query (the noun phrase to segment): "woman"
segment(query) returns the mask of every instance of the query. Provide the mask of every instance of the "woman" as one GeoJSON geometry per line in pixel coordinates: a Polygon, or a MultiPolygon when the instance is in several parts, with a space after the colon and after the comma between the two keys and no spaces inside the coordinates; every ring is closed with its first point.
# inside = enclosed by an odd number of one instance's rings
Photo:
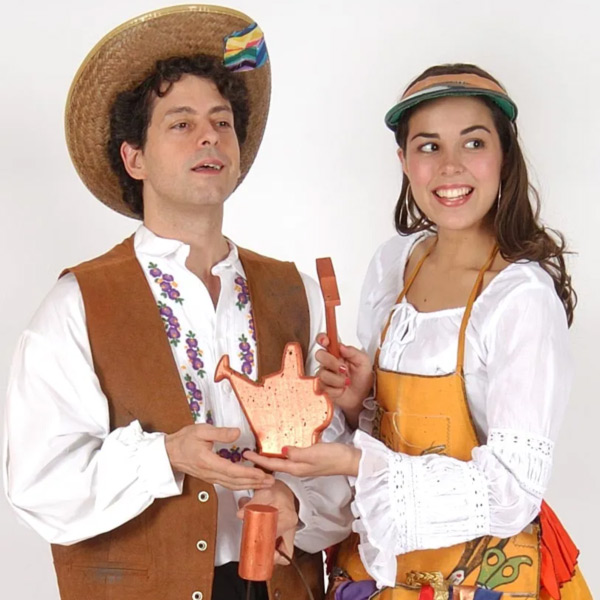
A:
{"type": "Polygon", "coordinates": [[[449,586],[455,598],[592,598],[576,566],[577,550],[542,499],[550,476],[553,446],[569,395],[572,372],[566,330],[572,321],[575,298],[565,266],[563,238],[549,234],[537,221],[537,194],[529,186],[526,167],[517,139],[516,106],[499,82],[478,67],[460,64],[431,67],[410,84],[401,101],[388,112],[385,122],[395,133],[405,179],[395,214],[398,235],[381,246],[370,264],[362,294],[358,333],[366,353],[342,345],[340,360],[323,351],[319,356],[322,386],[344,411],[349,424],[360,424],[350,445],[321,444],[305,449],[289,448],[287,462],[246,455],[258,464],[297,475],[345,473],[355,485],[355,536],[343,543],[337,558],[335,598],[368,598],[377,588],[384,588],[373,597],[389,599],[447,598],[449,586]]]}

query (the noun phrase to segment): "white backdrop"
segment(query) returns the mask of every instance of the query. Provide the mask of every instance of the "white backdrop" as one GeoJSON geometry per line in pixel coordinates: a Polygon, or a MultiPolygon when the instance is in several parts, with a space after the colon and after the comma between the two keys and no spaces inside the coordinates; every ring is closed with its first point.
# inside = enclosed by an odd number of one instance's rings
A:
{"type": "MultiPolygon", "coordinates": [[[[274,86],[270,118],[262,148],[246,181],[227,203],[225,232],[239,244],[283,259],[294,259],[303,271],[314,274],[314,257],[329,255],[334,259],[343,305],[338,311],[342,338],[352,344],[359,290],[368,261],[377,245],[393,234],[392,214],[401,179],[393,138],[383,124],[383,116],[408,82],[428,65],[443,62],[475,62],[502,80],[520,108],[520,131],[533,178],[542,192],[544,221],[564,231],[574,253],[569,262],[580,301],[571,335],[577,370],[570,409],[559,440],[548,498],[582,550],[581,563],[593,592],[600,593],[600,578],[594,568],[600,557],[595,537],[599,534],[594,507],[599,495],[596,433],[600,417],[595,375],[599,327],[600,284],[594,247],[599,221],[597,158],[600,154],[600,49],[598,5],[594,0],[544,0],[491,2],[482,0],[334,1],[230,0],[229,5],[250,14],[264,29],[271,57],[274,86]]],[[[0,288],[0,389],[5,389],[12,352],[19,334],[62,268],[99,254],[130,233],[137,223],[104,208],[83,186],[70,163],[63,137],[63,108],[70,82],[83,57],[104,34],[125,20],[162,5],[160,0],[60,0],[53,2],[30,0],[4,5],[0,22],[0,72],[3,78],[0,117],[0,186],[3,232],[0,237],[4,283],[0,288]]],[[[4,499],[0,497],[0,597],[21,600],[58,600],[48,544],[15,519],[4,499]]]]}

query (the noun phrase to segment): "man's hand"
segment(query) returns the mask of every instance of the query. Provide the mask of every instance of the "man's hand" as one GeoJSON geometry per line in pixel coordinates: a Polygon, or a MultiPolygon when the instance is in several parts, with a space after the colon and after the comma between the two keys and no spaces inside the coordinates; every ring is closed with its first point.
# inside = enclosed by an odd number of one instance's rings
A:
{"type": "Polygon", "coordinates": [[[212,484],[219,484],[231,490],[259,489],[268,488],[275,482],[274,477],[258,468],[236,464],[217,455],[213,450],[213,442],[232,443],[239,437],[240,433],[239,429],[218,427],[206,424],[197,424],[187,426],[172,434],[166,436],[165,444],[170,463],[174,471],[181,472],[208,482],[212,484]]]}
{"type": "MultiPolygon", "coordinates": [[[[277,547],[288,556],[292,559],[294,548],[294,541],[298,520],[296,503],[296,499],[293,493],[286,484],[279,480],[275,480],[274,484],[268,489],[263,489],[256,492],[252,499],[246,498],[240,499],[239,504],[240,509],[237,514],[238,518],[243,519],[244,511],[245,507],[252,504],[259,504],[272,506],[278,509],[277,535],[278,539],[277,547]]],[[[290,564],[275,550],[275,564],[285,565],[290,564]]]]}

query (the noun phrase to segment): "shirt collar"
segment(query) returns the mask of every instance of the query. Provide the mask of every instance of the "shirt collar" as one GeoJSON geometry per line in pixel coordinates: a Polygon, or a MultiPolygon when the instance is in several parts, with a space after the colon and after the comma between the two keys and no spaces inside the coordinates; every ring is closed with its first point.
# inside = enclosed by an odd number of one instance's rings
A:
{"type": "MultiPolygon", "coordinates": [[[[136,253],[140,253],[157,258],[172,258],[184,265],[190,251],[190,246],[182,241],[174,239],[161,237],[157,235],[144,225],[142,223],[134,234],[134,247],[136,253]]],[[[226,238],[230,251],[228,255],[221,261],[213,266],[213,275],[232,267],[239,274],[244,276],[244,271],[240,260],[237,246],[230,240],[226,238]]]]}

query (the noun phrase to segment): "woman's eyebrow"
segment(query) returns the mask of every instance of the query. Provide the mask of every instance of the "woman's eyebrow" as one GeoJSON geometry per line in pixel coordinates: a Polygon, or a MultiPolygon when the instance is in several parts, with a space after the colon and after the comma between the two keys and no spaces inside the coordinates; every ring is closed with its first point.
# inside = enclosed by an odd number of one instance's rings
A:
{"type": "Polygon", "coordinates": [[[486,126],[480,125],[474,125],[465,129],[460,132],[461,135],[465,135],[474,131],[478,129],[482,129],[491,134],[491,132],[486,126]]]}
{"type": "MultiPolygon", "coordinates": [[[[470,133],[476,130],[481,129],[491,134],[490,129],[483,125],[474,125],[464,129],[460,133],[460,135],[465,135],[470,133]]],[[[430,139],[440,139],[439,134],[423,132],[420,132],[411,137],[410,141],[412,141],[418,137],[422,137],[430,139]]]]}
{"type": "Polygon", "coordinates": [[[409,140],[412,141],[418,137],[422,137],[430,139],[440,139],[440,138],[439,134],[422,132],[417,134],[416,134],[409,140]]]}

